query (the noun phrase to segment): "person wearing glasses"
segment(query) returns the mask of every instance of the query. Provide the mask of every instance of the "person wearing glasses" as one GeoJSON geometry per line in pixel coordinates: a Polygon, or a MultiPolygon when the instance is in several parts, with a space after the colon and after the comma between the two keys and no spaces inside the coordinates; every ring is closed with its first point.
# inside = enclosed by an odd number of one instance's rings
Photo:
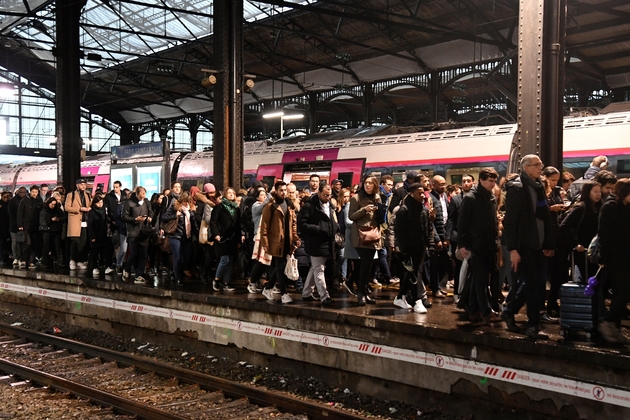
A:
{"type": "Polygon", "coordinates": [[[326,286],[325,271],[327,259],[335,256],[335,246],[334,242],[335,234],[340,230],[336,220],[335,209],[330,202],[332,194],[331,185],[324,185],[307,201],[301,209],[298,216],[299,235],[304,241],[305,251],[310,257],[311,266],[303,286],[302,299],[306,301],[315,301],[313,293],[316,286],[321,304],[327,306],[333,303],[326,286]]]}
{"type": "Polygon", "coordinates": [[[540,179],[544,164],[537,155],[531,154],[521,158],[521,175],[506,184],[506,195],[504,227],[504,236],[513,269],[517,274],[517,285],[510,290],[501,316],[510,331],[519,332],[514,320],[514,315],[526,304],[528,317],[526,335],[532,340],[549,338],[539,329],[542,284],[546,281],[546,257],[553,257],[555,248],[551,226],[551,218],[544,187],[540,179]]]}

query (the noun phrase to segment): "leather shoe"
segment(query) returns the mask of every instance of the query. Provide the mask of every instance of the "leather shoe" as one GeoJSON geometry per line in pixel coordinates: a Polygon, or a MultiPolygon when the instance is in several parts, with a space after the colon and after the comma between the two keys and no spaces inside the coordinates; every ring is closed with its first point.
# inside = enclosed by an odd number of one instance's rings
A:
{"type": "Polygon", "coordinates": [[[325,306],[330,306],[333,302],[333,301],[329,296],[322,301],[322,305],[325,306]]]}
{"type": "Polygon", "coordinates": [[[526,330],[526,336],[531,339],[536,340],[545,340],[549,338],[547,334],[540,330],[536,327],[528,327],[526,330]]]}
{"type": "Polygon", "coordinates": [[[496,312],[492,311],[488,314],[482,316],[482,317],[484,324],[488,325],[496,323],[502,322],[502,319],[496,312]]]}
{"type": "Polygon", "coordinates": [[[433,305],[429,299],[427,298],[429,297],[425,297],[422,299],[422,303],[425,308],[429,308],[433,306],[433,305]]]}
{"type": "Polygon", "coordinates": [[[366,304],[366,300],[364,296],[358,296],[357,301],[359,306],[365,306],[366,304]]]}
{"type": "Polygon", "coordinates": [[[520,332],[520,328],[516,325],[513,315],[505,311],[504,310],[501,314],[501,318],[506,324],[508,331],[517,333],[520,332]]]}
{"type": "Polygon", "coordinates": [[[376,304],[376,300],[372,298],[368,295],[366,295],[365,298],[366,303],[369,304],[376,304]]]}

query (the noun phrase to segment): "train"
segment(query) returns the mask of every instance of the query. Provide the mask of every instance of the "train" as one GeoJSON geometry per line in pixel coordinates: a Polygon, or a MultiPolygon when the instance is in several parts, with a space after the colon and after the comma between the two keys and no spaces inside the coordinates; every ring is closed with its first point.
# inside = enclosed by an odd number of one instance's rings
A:
{"type": "MultiPolygon", "coordinates": [[[[345,186],[357,184],[365,174],[392,174],[396,180],[402,180],[406,171],[413,170],[430,175],[438,174],[445,177],[448,183],[457,184],[465,173],[476,175],[482,167],[493,166],[503,175],[507,172],[517,124],[505,124],[408,133],[391,133],[392,129],[381,127],[362,128],[324,135],[316,135],[309,139],[294,138],[287,141],[270,142],[264,141],[244,142],[244,179],[249,180],[255,178],[271,185],[278,179],[295,183],[299,188],[307,186],[310,174],[318,174],[323,182],[341,178],[345,186]]],[[[609,169],[619,176],[630,176],[630,112],[622,111],[589,116],[564,118],[564,138],[563,167],[578,177],[587,169],[593,156],[606,155],[610,163],[609,169]]],[[[199,152],[170,152],[170,181],[179,180],[185,188],[213,181],[213,151],[199,152]]],[[[50,185],[57,185],[57,166],[54,160],[36,164],[0,165],[0,189],[14,191],[17,187],[46,183],[50,185]]],[[[86,158],[81,164],[81,176],[87,180],[92,191],[98,188],[108,189],[113,181],[124,178],[123,188],[131,188],[130,181],[112,162],[110,153],[86,158]]],[[[157,164],[162,157],[131,160],[127,163],[139,166],[157,164]]],[[[154,188],[169,184],[160,180],[154,188]]]]}

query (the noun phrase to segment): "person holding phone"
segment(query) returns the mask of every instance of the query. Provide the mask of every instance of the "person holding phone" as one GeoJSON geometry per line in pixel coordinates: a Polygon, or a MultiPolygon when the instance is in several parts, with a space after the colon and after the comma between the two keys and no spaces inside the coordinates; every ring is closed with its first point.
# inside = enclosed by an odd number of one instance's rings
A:
{"type": "Polygon", "coordinates": [[[146,284],[146,280],[144,276],[149,239],[141,240],[140,235],[142,225],[146,222],[151,223],[152,217],[152,210],[148,199],[146,199],[146,189],[139,185],[134,191],[130,199],[125,201],[122,209],[121,220],[126,223],[127,231],[127,240],[130,251],[123,273],[123,278],[126,282],[129,279],[132,266],[135,267],[135,284],[146,284]]]}

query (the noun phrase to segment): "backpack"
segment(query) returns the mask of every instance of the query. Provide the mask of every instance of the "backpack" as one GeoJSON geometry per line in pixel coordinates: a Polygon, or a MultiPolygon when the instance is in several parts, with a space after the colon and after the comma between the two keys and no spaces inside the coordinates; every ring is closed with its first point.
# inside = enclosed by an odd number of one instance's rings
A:
{"type": "Polygon", "coordinates": [[[594,264],[598,264],[599,262],[600,257],[601,253],[601,248],[598,235],[595,235],[591,241],[589,245],[587,251],[588,260],[594,264]]]}

